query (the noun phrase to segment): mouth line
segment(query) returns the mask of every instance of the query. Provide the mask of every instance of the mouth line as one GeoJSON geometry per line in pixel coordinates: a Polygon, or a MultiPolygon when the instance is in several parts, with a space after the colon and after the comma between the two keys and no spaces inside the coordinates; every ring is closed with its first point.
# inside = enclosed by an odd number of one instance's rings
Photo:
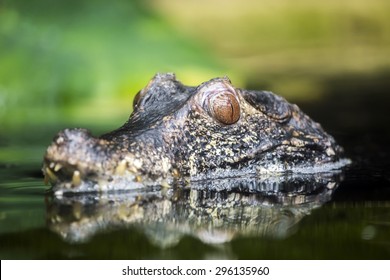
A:
{"type": "Polygon", "coordinates": [[[51,190],[57,195],[61,195],[65,193],[86,193],[93,192],[116,191],[137,188],[137,190],[149,182],[144,182],[145,178],[140,174],[134,174],[131,170],[127,170],[124,165],[123,161],[116,166],[112,173],[108,172],[100,173],[96,170],[81,167],[76,164],[72,164],[66,161],[57,161],[46,158],[43,164],[42,169],[44,176],[44,181],[46,185],[51,185],[51,190]]]}
{"type": "Polygon", "coordinates": [[[53,161],[45,159],[42,169],[44,176],[44,181],[46,185],[52,184],[52,186],[60,184],[64,186],[68,189],[77,189],[83,182],[87,180],[94,181],[96,175],[94,172],[83,170],[76,165],[73,165],[68,162],[57,161],[53,161]]]}

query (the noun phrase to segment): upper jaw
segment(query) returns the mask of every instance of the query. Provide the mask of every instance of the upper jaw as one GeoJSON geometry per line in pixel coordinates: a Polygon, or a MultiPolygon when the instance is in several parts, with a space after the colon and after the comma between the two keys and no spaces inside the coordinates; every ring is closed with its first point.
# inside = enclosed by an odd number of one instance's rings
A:
{"type": "Polygon", "coordinates": [[[145,187],[154,184],[144,171],[141,160],[134,155],[128,148],[118,145],[109,140],[93,137],[87,130],[81,129],[66,129],[58,133],[48,148],[45,155],[42,170],[44,174],[46,183],[52,184],[52,191],[57,195],[61,195],[64,193],[119,191],[145,187]]]}
{"type": "Polygon", "coordinates": [[[46,183],[50,183],[54,186],[61,186],[66,189],[77,189],[88,180],[93,180],[98,177],[104,177],[104,174],[110,171],[110,164],[113,160],[107,160],[110,156],[108,141],[92,137],[88,131],[83,129],[65,129],[57,134],[52,143],[48,148],[45,155],[42,170],[44,174],[46,183]]]}

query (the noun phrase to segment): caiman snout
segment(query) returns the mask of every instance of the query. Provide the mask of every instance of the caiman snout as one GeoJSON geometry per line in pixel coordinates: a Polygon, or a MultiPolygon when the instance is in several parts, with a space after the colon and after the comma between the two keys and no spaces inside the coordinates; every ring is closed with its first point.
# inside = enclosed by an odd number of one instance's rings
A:
{"type": "Polygon", "coordinates": [[[101,174],[111,168],[105,166],[108,158],[112,157],[108,140],[94,138],[87,129],[65,129],[57,134],[53,140],[52,144],[48,148],[44,157],[43,171],[45,175],[45,181],[53,183],[63,182],[67,188],[73,188],[78,187],[81,183],[83,178],[88,177],[94,177],[94,175],[101,174]]]}

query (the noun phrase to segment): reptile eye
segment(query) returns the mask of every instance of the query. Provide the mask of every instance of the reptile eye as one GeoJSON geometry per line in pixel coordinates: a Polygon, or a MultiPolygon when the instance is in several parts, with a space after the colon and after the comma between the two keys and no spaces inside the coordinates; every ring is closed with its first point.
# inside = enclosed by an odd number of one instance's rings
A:
{"type": "Polygon", "coordinates": [[[236,97],[232,94],[228,92],[222,92],[215,95],[209,99],[209,109],[212,116],[216,119],[223,124],[230,125],[235,123],[239,120],[240,116],[240,106],[238,101],[236,97]]]}
{"type": "Polygon", "coordinates": [[[143,94],[142,95],[142,90],[138,92],[135,96],[133,100],[133,110],[135,110],[138,106],[141,98],[143,94]]]}

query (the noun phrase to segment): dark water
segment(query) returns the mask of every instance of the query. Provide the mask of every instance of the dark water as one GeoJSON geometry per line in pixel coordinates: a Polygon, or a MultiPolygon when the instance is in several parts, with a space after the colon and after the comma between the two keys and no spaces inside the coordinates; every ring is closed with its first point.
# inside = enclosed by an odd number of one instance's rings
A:
{"type": "MultiPolygon", "coordinates": [[[[47,193],[40,171],[40,161],[46,144],[28,145],[10,141],[1,142],[0,181],[0,258],[5,259],[200,259],[208,258],[233,259],[390,259],[390,148],[389,102],[390,74],[384,72],[370,77],[347,76],[324,81],[327,94],[325,99],[315,103],[300,104],[304,111],[321,123],[342,145],[353,162],[342,174],[329,174],[301,181],[292,179],[283,185],[278,182],[256,182],[255,187],[261,190],[258,194],[189,190],[177,191],[156,189],[147,193],[131,193],[101,197],[56,198],[47,193]],[[273,186],[274,190],[270,191],[268,186],[273,186]]],[[[249,184],[247,178],[238,180],[237,186],[244,188],[249,184]]]]}

